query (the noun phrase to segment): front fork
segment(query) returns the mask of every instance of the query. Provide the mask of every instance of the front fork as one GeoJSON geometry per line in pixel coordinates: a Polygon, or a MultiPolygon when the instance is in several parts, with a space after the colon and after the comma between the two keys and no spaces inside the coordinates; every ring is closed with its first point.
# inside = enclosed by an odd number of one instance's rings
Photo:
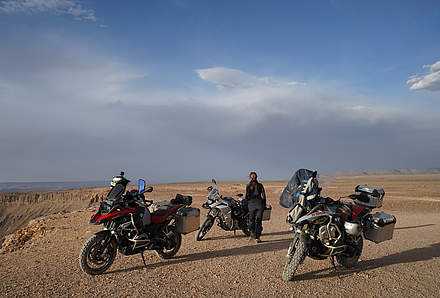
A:
{"type": "Polygon", "coordinates": [[[288,249],[287,256],[288,258],[292,257],[295,251],[296,245],[300,238],[302,232],[301,231],[296,229],[294,225],[293,228],[293,238],[291,244],[290,244],[288,249]]]}

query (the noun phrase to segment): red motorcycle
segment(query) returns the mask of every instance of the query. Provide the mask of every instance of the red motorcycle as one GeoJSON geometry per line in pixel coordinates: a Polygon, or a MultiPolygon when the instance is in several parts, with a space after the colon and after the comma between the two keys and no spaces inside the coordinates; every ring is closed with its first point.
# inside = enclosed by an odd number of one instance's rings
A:
{"type": "Polygon", "coordinates": [[[86,241],[80,253],[80,267],[86,273],[92,275],[103,274],[112,264],[118,251],[124,255],[141,254],[145,265],[144,250],[154,250],[163,259],[171,258],[180,250],[182,235],[199,229],[200,211],[196,208],[190,208],[193,197],[178,195],[168,203],[160,206],[150,213],[149,207],[154,203],[150,200],[146,200],[144,194],[153,191],[153,187],[147,187],[145,180],[139,178],[138,189],[126,192],[126,188],[129,182],[121,171],[121,175],[113,178],[110,190],[105,200],[101,202],[100,207],[90,220],[91,224],[104,226],[104,230],[97,232],[86,241]],[[136,238],[141,232],[148,236],[141,239],[136,238]],[[143,222],[140,229],[139,221],[143,222]]]}

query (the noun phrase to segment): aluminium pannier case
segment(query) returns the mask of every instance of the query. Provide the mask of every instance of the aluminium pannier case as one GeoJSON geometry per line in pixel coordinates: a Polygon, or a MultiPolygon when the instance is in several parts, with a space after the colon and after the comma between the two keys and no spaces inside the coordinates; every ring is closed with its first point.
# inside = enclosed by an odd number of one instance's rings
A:
{"type": "Polygon", "coordinates": [[[197,208],[186,207],[188,208],[181,208],[177,213],[177,217],[176,224],[177,232],[182,234],[186,234],[190,233],[199,229],[200,223],[200,210],[197,208]]]}
{"type": "Polygon", "coordinates": [[[271,216],[272,206],[268,205],[270,206],[265,207],[264,211],[263,212],[262,220],[265,221],[269,221],[271,216]]]}
{"type": "Polygon", "coordinates": [[[378,208],[382,207],[384,195],[385,195],[383,188],[379,187],[371,187],[367,185],[358,185],[355,189],[355,197],[354,201],[358,204],[368,207],[373,208],[378,208]]]}
{"type": "Polygon", "coordinates": [[[380,243],[387,240],[391,240],[393,237],[394,230],[396,222],[396,218],[392,215],[388,214],[384,212],[378,212],[373,214],[366,219],[366,223],[364,229],[364,237],[367,239],[376,243],[380,243]]]}

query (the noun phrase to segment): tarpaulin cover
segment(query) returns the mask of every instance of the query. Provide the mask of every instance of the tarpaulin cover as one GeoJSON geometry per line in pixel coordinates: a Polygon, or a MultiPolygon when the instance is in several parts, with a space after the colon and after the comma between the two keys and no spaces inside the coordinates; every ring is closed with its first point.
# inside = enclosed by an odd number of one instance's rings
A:
{"type": "Polygon", "coordinates": [[[296,203],[300,195],[301,190],[303,189],[309,179],[312,175],[314,171],[306,169],[298,169],[294,174],[289,180],[280,197],[279,202],[280,205],[285,208],[293,208],[296,203]]]}

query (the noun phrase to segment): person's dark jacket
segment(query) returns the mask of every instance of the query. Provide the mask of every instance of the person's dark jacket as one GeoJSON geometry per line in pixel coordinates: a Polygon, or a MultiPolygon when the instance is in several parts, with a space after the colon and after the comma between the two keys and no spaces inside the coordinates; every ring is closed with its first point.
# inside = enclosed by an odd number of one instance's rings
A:
{"type": "Polygon", "coordinates": [[[245,198],[248,203],[249,204],[260,205],[263,207],[267,206],[266,205],[266,196],[264,187],[260,182],[256,181],[250,181],[246,187],[246,194],[245,198]]]}

